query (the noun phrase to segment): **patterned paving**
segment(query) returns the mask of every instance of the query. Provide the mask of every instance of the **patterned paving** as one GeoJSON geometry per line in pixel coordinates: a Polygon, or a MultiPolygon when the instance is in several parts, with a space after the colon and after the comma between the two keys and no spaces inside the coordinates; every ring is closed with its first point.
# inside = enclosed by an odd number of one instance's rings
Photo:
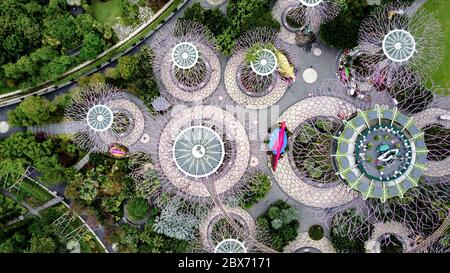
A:
{"type": "MultiPolygon", "coordinates": [[[[212,227],[211,223],[215,222],[219,219],[225,219],[222,210],[223,208],[227,214],[234,220],[238,220],[244,224],[247,231],[250,236],[255,236],[256,232],[256,226],[254,221],[250,214],[246,211],[241,208],[237,208],[223,207],[224,208],[214,207],[209,213],[200,225],[199,230],[200,235],[202,243],[206,249],[214,250],[215,246],[211,241],[210,235],[212,227]]],[[[222,238],[225,239],[231,239],[229,238],[222,238]]]]}
{"type": "Polygon", "coordinates": [[[225,72],[225,83],[226,89],[228,93],[235,102],[249,109],[262,109],[267,108],[273,105],[279,101],[283,97],[288,87],[286,83],[278,79],[272,91],[266,95],[261,97],[256,97],[250,96],[241,91],[237,81],[238,80],[237,76],[238,69],[242,63],[244,59],[244,52],[241,52],[234,55],[229,59],[225,72]]]}
{"type": "Polygon", "coordinates": [[[303,232],[305,233],[300,233],[295,240],[296,241],[293,241],[286,247],[284,252],[290,253],[294,253],[298,251],[303,248],[314,248],[318,250],[323,253],[334,253],[336,252],[331,242],[328,238],[324,237],[322,239],[315,241],[317,240],[312,240],[309,236],[307,232],[303,232]]]}
{"type": "Polygon", "coordinates": [[[208,120],[218,124],[222,124],[226,133],[227,139],[232,139],[234,143],[235,154],[230,162],[231,166],[224,169],[228,173],[220,173],[220,176],[211,175],[208,179],[208,183],[214,183],[216,192],[219,195],[225,192],[234,186],[241,178],[244,174],[250,161],[250,143],[244,127],[235,119],[233,115],[217,107],[209,106],[197,106],[177,113],[167,125],[163,131],[159,143],[159,160],[165,175],[173,185],[185,193],[199,197],[209,197],[210,195],[204,184],[204,179],[195,180],[184,175],[177,167],[173,158],[173,144],[177,136],[183,129],[191,125],[191,121],[208,120]]]}
{"type": "MultiPolygon", "coordinates": [[[[351,190],[343,183],[339,183],[334,186],[323,188],[316,187],[298,177],[293,170],[288,156],[284,156],[278,163],[277,171],[273,174],[277,182],[286,193],[296,200],[308,206],[322,208],[329,208],[339,206],[347,203],[351,201],[357,196],[356,192],[351,190]]],[[[278,122],[286,121],[287,129],[292,132],[305,121],[313,117],[322,116],[337,117],[344,112],[348,116],[352,113],[356,112],[356,108],[352,105],[339,99],[331,97],[319,96],[304,100],[296,104],[283,113],[278,122]]]]}
{"type": "Polygon", "coordinates": [[[384,223],[378,223],[374,225],[374,229],[371,238],[365,243],[366,253],[380,253],[379,244],[377,244],[377,239],[383,235],[388,233],[397,235],[402,240],[406,243],[406,252],[412,248],[411,245],[414,242],[407,236],[412,233],[404,226],[398,222],[388,222],[384,223]]]}
{"type": "MultiPolygon", "coordinates": [[[[173,63],[168,61],[162,63],[161,72],[162,81],[168,92],[176,98],[182,101],[189,102],[193,102],[200,101],[210,96],[216,89],[219,84],[220,79],[221,75],[221,66],[218,58],[214,51],[207,47],[201,44],[195,44],[200,53],[202,58],[207,62],[211,70],[211,74],[209,79],[206,84],[197,90],[189,92],[184,90],[177,85],[173,78],[172,73],[172,69],[173,63]]],[[[167,60],[171,60],[171,51],[168,51],[166,58],[167,60]]]]}
{"type": "MultiPolygon", "coordinates": [[[[450,128],[450,121],[446,121],[439,119],[440,116],[445,115],[449,115],[450,112],[443,109],[435,108],[431,108],[426,110],[415,115],[414,118],[415,123],[418,128],[421,129],[433,124],[441,124],[446,128],[450,128]]],[[[435,177],[439,177],[443,176],[450,175],[450,156],[444,160],[440,161],[427,161],[427,170],[423,173],[427,176],[435,177]]]]}
{"type": "MultiPolygon", "coordinates": [[[[108,103],[108,105],[113,112],[117,111],[128,114],[133,122],[133,126],[131,130],[125,133],[119,138],[114,134],[114,135],[108,133],[100,134],[100,137],[103,142],[108,144],[116,143],[130,148],[139,141],[144,132],[145,124],[144,114],[138,106],[132,102],[128,100],[123,99],[121,100],[115,100],[108,103]]],[[[111,130],[107,131],[110,132],[111,130]]]]}
{"type": "Polygon", "coordinates": [[[296,44],[296,35],[295,33],[290,31],[283,26],[282,19],[283,11],[288,7],[291,5],[295,5],[299,2],[296,0],[278,0],[274,7],[273,6],[272,14],[275,19],[280,23],[281,27],[280,33],[279,34],[279,38],[287,43],[292,44],[296,44]]]}

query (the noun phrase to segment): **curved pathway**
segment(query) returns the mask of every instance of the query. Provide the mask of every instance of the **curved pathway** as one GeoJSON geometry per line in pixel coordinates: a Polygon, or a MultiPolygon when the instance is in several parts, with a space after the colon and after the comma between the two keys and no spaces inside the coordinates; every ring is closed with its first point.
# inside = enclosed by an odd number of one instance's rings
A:
{"type": "MultiPolygon", "coordinates": [[[[450,115],[450,111],[442,109],[436,108],[431,108],[424,111],[414,115],[414,121],[417,127],[422,130],[423,129],[430,125],[439,124],[443,126],[448,129],[450,129],[450,120],[443,120],[439,117],[445,115],[450,115]]],[[[440,161],[427,161],[426,166],[427,164],[427,169],[424,173],[424,175],[432,177],[440,177],[450,175],[450,156],[444,160],[440,161]]]]}
{"type": "Polygon", "coordinates": [[[226,67],[225,74],[225,83],[226,89],[228,93],[235,102],[249,109],[262,109],[267,108],[275,104],[282,98],[286,91],[288,87],[286,83],[281,80],[279,76],[276,76],[276,82],[274,88],[268,94],[261,97],[251,96],[245,94],[240,88],[238,84],[238,78],[237,76],[238,70],[244,59],[245,52],[240,52],[235,54],[230,58],[226,67]]]}
{"type": "MultiPolygon", "coordinates": [[[[171,95],[180,100],[186,102],[194,102],[201,101],[205,99],[211,95],[216,89],[219,84],[220,80],[221,72],[221,65],[219,60],[215,52],[206,46],[202,44],[196,44],[196,46],[199,50],[203,59],[207,62],[211,72],[210,77],[204,86],[197,90],[191,91],[186,91],[179,87],[179,85],[175,82],[173,72],[173,62],[168,61],[162,63],[161,72],[161,79],[167,90],[171,95]]],[[[165,60],[171,60],[171,50],[166,55],[165,60]]]]}
{"type": "MultiPolygon", "coordinates": [[[[289,161],[288,156],[284,156],[278,163],[277,171],[273,173],[276,181],[286,193],[296,200],[308,206],[322,208],[327,208],[336,207],[347,203],[351,201],[357,196],[357,192],[353,191],[342,182],[337,185],[332,187],[324,188],[315,187],[299,178],[295,173],[289,161]]],[[[352,113],[356,112],[356,108],[352,105],[339,99],[332,97],[319,96],[306,99],[299,102],[282,114],[278,122],[286,121],[287,128],[292,132],[300,125],[311,118],[319,116],[338,117],[339,113],[344,113],[348,116],[352,113]]]]}
{"type": "Polygon", "coordinates": [[[377,241],[382,235],[389,234],[394,234],[403,241],[405,242],[406,250],[405,248],[404,252],[410,251],[414,245],[414,241],[408,237],[412,234],[411,231],[402,224],[398,222],[389,222],[383,223],[382,222],[374,224],[374,228],[371,236],[369,240],[365,243],[366,253],[380,253],[380,249],[378,247],[377,241]]]}
{"type": "Polygon", "coordinates": [[[279,38],[287,43],[292,44],[296,44],[296,35],[295,33],[290,31],[284,27],[282,20],[283,13],[285,9],[291,5],[294,5],[298,3],[298,0],[278,0],[273,8],[272,13],[273,17],[280,23],[281,27],[280,31],[279,38]]]}
{"type": "Polygon", "coordinates": [[[336,252],[330,240],[324,236],[322,239],[318,240],[313,240],[309,237],[308,232],[304,232],[299,234],[295,240],[293,241],[286,247],[284,252],[291,253],[295,253],[301,249],[304,248],[311,248],[319,250],[322,253],[334,253],[336,252]]]}

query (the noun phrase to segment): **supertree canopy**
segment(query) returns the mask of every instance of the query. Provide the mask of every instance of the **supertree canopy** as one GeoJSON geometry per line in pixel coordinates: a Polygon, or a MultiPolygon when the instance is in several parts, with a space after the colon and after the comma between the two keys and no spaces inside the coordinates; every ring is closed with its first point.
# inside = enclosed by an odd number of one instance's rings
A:
{"type": "Polygon", "coordinates": [[[216,51],[216,47],[214,38],[211,32],[206,28],[197,22],[184,20],[180,20],[166,26],[157,33],[152,42],[152,47],[155,52],[155,62],[154,69],[171,95],[180,100],[190,102],[204,99],[210,95],[218,86],[220,79],[220,63],[216,51]]]}
{"type": "Polygon", "coordinates": [[[340,13],[340,8],[336,0],[293,0],[285,2],[286,8],[284,14],[285,19],[289,25],[294,26],[306,27],[311,32],[317,33],[319,29],[321,24],[329,21],[336,17],[340,13]]]}
{"type": "Polygon", "coordinates": [[[383,202],[387,199],[397,196],[402,197],[411,188],[418,185],[420,177],[426,168],[427,152],[423,134],[415,125],[412,118],[408,118],[396,110],[377,108],[367,111],[359,111],[355,117],[345,122],[345,125],[338,137],[335,158],[339,170],[338,174],[347,181],[350,187],[362,193],[365,198],[380,198],[383,202]]]}
{"type": "Polygon", "coordinates": [[[401,251],[423,251],[434,245],[448,224],[448,201],[450,197],[450,173],[447,169],[449,156],[448,122],[440,118],[449,113],[447,109],[439,108],[434,104],[413,116],[406,116],[394,109],[379,107],[365,111],[359,111],[357,115],[346,122],[338,137],[335,157],[338,173],[351,188],[361,193],[361,201],[353,213],[339,211],[334,217],[333,229],[342,236],[365,241],[367,251],[377,252],[403,248],[401,251]],[[351,229],[342,228],[351,225],[351,229]],[[367,220],[361,221],[360,216],[367,220]]]}
{"type": "Polygon", "coordinates": [[[68,123],[74,133],[74,142],[83,149],[101,152],[109,152],[114,149],[114,154],[118,156],[126,154],[132,146],[140,140],[144,130],[146,112],[141,110],[141,108],[128,97],[126,93],[110,85],[104,84],[83,86],[80,91],[74,96],[71,104],[66,110],[65,116],[73,122],[68,123]]]}
{"type": "Polygon", "coordinates": [[[152,129],[148,131],[149,135],[149,142],[143,150],[148,156],[141,155],[134,158],[133,173],[137,187],[142,190],[143,197],[149,198],[156,197],[167,193],[181,197],[191,203],[212,203],[216,197],[222,200],[241,200],[249,186],[258,181],[251,179],[258,173],[264,172],[264,152],[257,150],[258,143],[250,138],[251,130],[243,125],[233,114],[216,106],[197,106],[186,109],[178,110],[158,116],[152,123],[152,129]]]}
{"type": "Polygon", "coordinates": [[[436,69],[441,60],[442,52],[442,30],[438,21],[434,19],[431,15],[422,9],[412,12],[410,7],[398,5],[395,6],[387,5],[377,7],[367,19],[362,24],[359,35],[359,43],[358,48],[361,55],[361,63],[363,67],[367,67],[370,71],[371,77],[374,84],[379,85],[383,84],[389,86],[405,77],[409,74],[417,74],[420,78],[424,78],[436,69]]]}
{"type": "Polygon", "coordinates": [[[275,103],[282,97],[288,86],[292,84],[296,79],[295,54],[277,38],[278,33],[275,29],[267,28],[256,28],[243,34],[236,43],[234,53],[227,65],[225,73],[225,82],[227,90],[230,95],[237,103],[242,104],[249,108],[256,109],[265,108],[275,103]]]}
{"type": "MultiPolygon", "coordinates": [[[[413,111],[401,111],[382,96],[374,96],[365,101],[345,96],[345,88],[335,82],[331,84],[326,84],[309,98],[294,105],[281,115],[279,122],[286,122],[289,147],[279,160],[277,169],[273,173],[276,181],[287,194],[296,200],[310,207],[317,217],[330,217],[332,235],[331,240],[338,252],[354,251],[358,252],[403,251],[417,251],[425,245],[432,245],[442,233],[441,226],[448,222],[448,202],[450,198],[449,143],[448,101],[443,98],[436,99],[419,107],[413,111]],[[342,249],[342,240],[348,240],[355,243],[352,249],[342,249]],[[315,212],[319,208],[325,208],[325,214],[315,212]]],[[[412,97],[411,104],[420,103],[412,97]]]]}

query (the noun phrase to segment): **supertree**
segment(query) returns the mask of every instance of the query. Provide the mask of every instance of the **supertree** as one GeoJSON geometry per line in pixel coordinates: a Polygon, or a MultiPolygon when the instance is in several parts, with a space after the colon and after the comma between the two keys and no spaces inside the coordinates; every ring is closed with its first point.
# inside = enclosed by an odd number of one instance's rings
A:
{"type": "Polygon", "coordinates": [[[338,134],[334,157],[340,178],[353,190],[360,193],[358,205],[351,204],[333,212],[332,228],[337,236],[343,236],[355,240],[366,241],[366,250],[374,252],[394,250],[412,252],[423,250],[439,238],[442,227],[448,220],[448,201],[450,197],[450,174],[446,165],[450,159],[449,130],[450,124],[444,117],[449,114],[448,104],[438,101],[419,107],[420,111],[410,111],[409,116],[401,113],[397,108],[392,108],[387,105],[375,107],[371,110],[358,110],[358,114],[347,121],[338,134]]]}
{"type": "Polygon", "coordinates": [[[321,24],[332,20],[339,14],[340,10],[339,4],[334,0],[297,0],[295,4],[286,10],[286,16],[287,20],[291,20],[299,25],[303,26],[307,26],[312,32],[317,33],[319,29],[321,24]]]}
{"type": "MultiPolygon", "coordinates": [[[[450,197],[450,173],[447,168],[450,148],[449,143],[448,100],[442,98],[408,111],[402,112],[394,106],[389,96],[374,96],[364,101],[346,96],[344,87],[336,82],[327,83],[309,98],[298,103],[286,111],[279,119],[287,124],[289,140],[292,146],[280,160],[274,175],[275,179],[288,195],[311,208],[318,218],[325,216],[325,222],[331,225],[331,242],[337,242],[336,251],[389,251],[393,250],[414,251],[424,242],[432,240],[448,216],[448,201],[450,197]],[[342,244],[344,236],[353,248],[342,250],[342,244]],[[317,207],[325,210],[317,211],[317,207]]],[[[412,97],[412,104],[418,104],[412,97]]]]}
{"type": "Polygon", "coordinates": [[[155,65],[154,63],[155,74],[159,76],[170,94],[180,100],[189,102],[201,100],[209,96],[218,86],[220,79],[220,66],[213,34],[206,28],[200,24],[194,21],[182,20],[178,20],[168,25],[163,27],[155,36],[152,41],[152,47],[155,53],[155,65]]]}
{"type": "Polygon", "coordinates": [[[279,0],[276,3],[272,11],[273,17],[283,26],[280,33],[280,38],[290,44],[304,44],[312,41],[318,31],[319,31],[320,25],[329,21],[336,17],[340,13],[340,8],[338,1],[332,0],[279,0]]]}
{"type": "Polygon", "coordinates": [[[359,35],[359,43],[358,48],[361,60],[361,66],[365,67],[369,70],[371,81],[375,86],[385,86],[389,87],[406,77],[409,78],[411,74],[417,74],[422,81],[437,68],[441,60],[443,50],[442,45],[442,30],[438,21],[430,14],[422,9],[415,11],[410,7],[402,5],[388,5],[377,7],[371,14],[362,24],[359,35]]]}
{"type": "Polygon", "coordinates": [[[271,251],[269,245],[269,235],[255,223],[251,215],[243,209],[236,207],[223,206],[221,207],[215,207],[209,211],[200,224],[198,241],[194,245],[194,251],[218,253],[239,253],[258,252],[271,251]]]}
{"type": "MultiPolygon", "coordinates": [[[[209,106],[193,103],[189,106],[177,105],[178,100],[173,97],[167,99],[173,106],[172,110],[155,114],[146,131],[146,144],[140,147],[142,152],[131,155],[129,164],[136,191],[139,196],[147,199],[158,207],[161,213],[156,222],[158,231],[168,236],[190,240],[193,246],[193,251],[213,251],[204,247],[198,232],[199,223],[203,223],[206,217],[216,208],[223,209],[220,217],[232,223],[223,226],[229,229],[217,229],[223,233],[232,232],[244,235],[246,242],[250,242],[254,245],[261,245],[259,237],[253,237],[254,233],[245,232],[232,216],[228,216],[224,208],[238,209],[254,198],[254,189],[270,179],[267,173],[265,152],[261,148],[257,132],[258,128],[256,111],[235,107],[224,88],[220,88],[202,102],[209,106]]],[[[249,251],[257,251],[255,247],[249,251]]]]}
{"type": "Polygon", "coordinates": [[[292,84],[296,79],[297,68],[295,66],[297,56],[293,50],[278,39],[278,33],[275,29],[263,27],[251,30],[243,34],[236,43],[233,55],[228,62],[225,73],[225,83],[227,90],[230,95],[238,104],[243,105],[251,109],[258,109],[265,108],[274,104],[282,97],[288,86],[292,84]]]}
{"type": "Polygon", "coordinates": [[[81,87],[79,91],[74,95],[71,103],[65,112],[65,117],[71,121],[63,124],[69,127],[74,134],[73,139],[75,144],[81,148],[89,151],[100,152],[111,152],[111,146],[116,145],[123,146],[117,148],[117,155],[122,154],[133,149],[133,145],[137,143],[143,134],[147,112],[132,100],[130,96],[116,87],[106,84],[95,84],[81,87]]]}

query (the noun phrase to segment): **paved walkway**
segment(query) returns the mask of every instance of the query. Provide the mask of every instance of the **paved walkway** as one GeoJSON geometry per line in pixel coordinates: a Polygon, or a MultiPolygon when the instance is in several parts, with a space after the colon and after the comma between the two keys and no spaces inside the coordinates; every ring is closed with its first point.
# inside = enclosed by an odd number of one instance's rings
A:
{"type": "Polygon", "coordinates": [[[64,198],[60,197],[56,197],[43,204],[44,205],[35,208],[31,206],[27,203],[19,200],[15,197],[16,196],[5,190],[0,191],[8,197],[12,199],[19,204],[27,209],[29,211],[24,215],[22,215],[15,219],[7,223],[7,226],[12,225],[16,223],[21,221],[26,218],[34,215],[40,217],[40,212],[46,209],[62,202],[64,198]]]}
{"type": "Polygon", "coordinates": [[[235,118],[232,114],[217,107],[211,106],[198,106],[183,111],[176,114],[165,127],[160,138],[159,145],[159,162],[164,174],[170,182],[177,188],[183,192],[198,197],[209,197],[210,195],[206,187],[203,185],[204,179],[195,180],[186,176],[179,170],[174,161],[173,156],[173,148],[175,140],[179,133],[185,128],[192,126],[192,122],[201,120],[206,121],[210,124],[215,124],[226,136],[228,141],[232,141],[234,146],[233,149],[236,153],[229,153],[233,158],[229,159],[230,165],[226,167],[226,173],[222,173],[217,177],[213,175],[209,176],[208,180],[216,186],[215,190],[219,195],[224,193],[234,187],[244,175],[250,160],[250,145],[248,137],[244,127],[235,118]]]}
{"type": "MultiPolygon", "coordinates": [[[[210,236],[214,236],[213,232],[213,226],[211,226],[211,223],[216,223],[221,219],[226,219],[223,213],[221,208],[215,207],[208,214],[200,225],[199,230],[201,241],[205,249],[210,252],[213,252],[216,246],[212,237],[210,236]]],[[[252,238],[256,236],[256,226],[254,221],[250,214],[241,208],[237,208],[223,207],[229,217],[243,225],[241,228],[245,231],[244,238],[248,236],[252,237],[252,238]]],[[[215,240],[219,239],[220,240],[231,239],[229,238],[214,238],[215,240]]],[[[230,238],[233,239],[240,239],[238,238],[230,238]]]]}
{"type": "Polygon", "coordinates": [[[298,0],[278,0],[273,8],[272,13],[273,17],[280,23],[281,27],[280,33],[279,35],[280,39],[287,43],[292,44],[296,44],[296,34],[293,32],[291,32],[285,28],[282,22],[282,18],[284,10],[291,5],[293,5],[298,4],[298,0]]]}
{"type": "MultiPolygon", "coordinates": [[[[336,207],[347,203],[353,200],[358,194],[350,189],[344,183],[340,183],[335,186],[324,188],[318,188],[304,181],[296,175],[289,160],[289,156],[285,156],[279,160],[277,171],[273,174],[277,182],[286,193],[298,201],[308,206],[320,208],[327,208],[336,207]]],[[[347,116],[357,111],[355,107],[349,103],[343,101],[336,98],[320,96],[322,97],[315,97],[304,100],[298,103],[282,114],[278,122],[286,121],[287,128],[292,132],[300,125],[304,122],[314,117],[323,116],[336,118],[342,111],[347,116]]]]}
{"type": "Polygon", "coordinates": [[[302,250],[302,249],[309,248],[313,248],[313,251],[316,250],[320,251],[322,253],[334,253],[336,252],[330,240],[324,236],[322,239],[315,241],[317,240],[312,240],[309,236],[307,232],[303,232],[298,235],[296,239],[289,244],[285,249],[284,252],[291,253],[295,253],[302,250]]]}
{"type": "Polygon", "coordinates": [[[370,238],[365,244],[366,252],[369,253],[380,253],[380,246],[377,240],[383,235],[388,234],[392,234],[396,235],[400,239],[405,242],[406,249],[404,251],[408,251],[413,248],[414,244],[413,240],[407,237],[412,234],[409,229],[402,224],[398,222],[391,222],[381,223],[382,222],[374,224],[374,229],[370,238]]]}
{"type": "Polygon", "coordinates": [[[274,77],[276,82],[272,90],[266,95],[260,97],[247,95],[240,88],[238,84],[238,77],[237,79],[238,70],[243,62],[245,58],[245,52],[240,52],[233,55],[229,60],[226,67],[225,74],[225,84],[227,92],[236,103],[245,107],[249,109],[262,109],[267,108],[275,104],[282,98],[286,91],[289,86],[284,82],[281,79],[278,75],[274,77]]]}
{"type": "MultiPolygon", "coordinates": [[[[209,67],[210,73],[209,77],[202,87],[193,91],[189,91],[183,90],[175,80],[173,72],[173,62],[169,61],[163,62],[161,65],[161,79],[166,89],[171,95],[180,100],[186,102],[195,102],[204,100],[212,94],[217,88],[220,82],[221,70],[221,66],[217,53],[206,46],[198,43],[195,44],[199,52],[201,57],[209,67]]],[[[164,60],[171,60],[171,50],[168,51],[164,60]]]]}
{"type": "MultiPolygon", "coordinates": [[[[450,114],[450,111],[442,109],[436,108],[431,108],[424,111],[414,115],[414,120],[415,124],[419,129],[423,129],[430,125],[439,124],[443,126],[448,129],[450,129],[450,121],[446,120],[441,120],[440,117],[441,116],[450,114]]],[[[441,177],[445,176],[450,175],[450,156],[444,160],[440,161],[427,161],[426,166],[427,164],[427,169],[424,173],[424,175],[434,177],[441,177]]]]}

